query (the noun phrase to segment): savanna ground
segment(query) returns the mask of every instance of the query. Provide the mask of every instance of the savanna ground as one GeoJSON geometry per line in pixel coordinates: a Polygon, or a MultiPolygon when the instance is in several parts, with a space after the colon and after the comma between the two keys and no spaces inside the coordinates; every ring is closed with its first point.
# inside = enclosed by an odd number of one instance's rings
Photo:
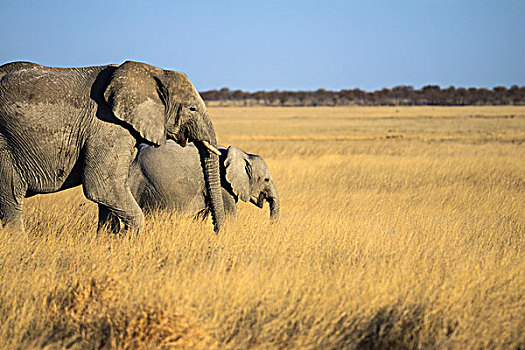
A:
{"type": "Polygon", "coordinates": [[[525,107],[463,107],[209,108],[221,145],[233,145],[266,158],[281,195],[281,221],[273,225],[268,221],[268,206],[262,211],[249,204],[239,203],[239,221],[229,223],[225,231],[216,237],[209,222],[202,223],[167,212],[147,217],[145,230],[140,236],[122,239],[96,235],[96,206],[84,199],[79,189],[27,199],[25,209],[26,237],[2,235],[0,242],[0,345],[12,349],[168,348],[209,349],[373,349],[378,348],[525,349],[525,107]]]}

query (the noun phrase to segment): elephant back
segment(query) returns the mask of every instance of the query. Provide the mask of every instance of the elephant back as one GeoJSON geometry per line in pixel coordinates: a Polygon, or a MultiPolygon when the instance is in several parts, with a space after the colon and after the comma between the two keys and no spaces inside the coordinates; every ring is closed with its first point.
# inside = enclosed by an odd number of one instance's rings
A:
{"type": "Polygon", "coordinates": [[[168,141],[165,145],[158,147],[143,144],[139,147],[136,158],[132,165],[132,172],[140,173],[150,190],[160,194],[165,198],[170,198],[183,196],[185,192],[192,193],[203,193],[205,186],[205,181],[200,159],[199,153],[196,147],[192,145],[182,147],[172,141],[168,141]]]}

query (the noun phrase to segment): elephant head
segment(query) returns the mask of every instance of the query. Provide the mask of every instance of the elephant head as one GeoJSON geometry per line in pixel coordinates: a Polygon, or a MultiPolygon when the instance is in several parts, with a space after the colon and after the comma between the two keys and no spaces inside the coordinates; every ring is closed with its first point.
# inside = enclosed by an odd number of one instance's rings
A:
{"type": "Polygon", "coordinates": [[[195,88],[184,73],[161,69],[138,62],[128,61],[119,66],[115,67],[108,85],[104,93],[104,97],[116,118],[130,127],[149,143],[158,146],[165,144],[168,137],[183,146],[192,141],[197,146],[203,167],[215,231],[218,232],[225,219],[220,183],[217,143],[215,132],[204,102],[195,88]]]}
{"type": "Polygon", "coordinates": [[[269,169],[266,163],[260,156],[256,155],[248,154],[233,146],[229,146],[224,152],[223,158],[224,168],[224,176],[235,196],[245,202],[249,201],[260,208],[262,208],[265,200],[269,203],[270,213],[270,218],[275,221],[279,220],[280,205],[278,193],[269,169]]]}

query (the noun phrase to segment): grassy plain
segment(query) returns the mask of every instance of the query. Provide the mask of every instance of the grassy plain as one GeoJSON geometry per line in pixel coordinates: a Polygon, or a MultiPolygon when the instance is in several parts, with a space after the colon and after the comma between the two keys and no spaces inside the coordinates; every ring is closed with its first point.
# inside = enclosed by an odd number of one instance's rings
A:
{"type": "Polygon", "coordinates": [[[0,242],[0,344],[9,349],[162,348],[219,349],[436,349],[525,349],[525,107],[364,107],[254,108],[209,108],[221,143],[262,155],[269,165],[281,196],[281,221],[273,225],[268,221],[268,207],[264,211],[240,202],[238,221],[229,223],[225,232],[216,237],[209,222],[202,223],[171,213],[158,213],[147,218],[145,230],[139,237],[120,239],[95,235],[96,206],[84,199],[79,189],[28,199],[25,205],[26,237],[2,236],[0,242]]]}

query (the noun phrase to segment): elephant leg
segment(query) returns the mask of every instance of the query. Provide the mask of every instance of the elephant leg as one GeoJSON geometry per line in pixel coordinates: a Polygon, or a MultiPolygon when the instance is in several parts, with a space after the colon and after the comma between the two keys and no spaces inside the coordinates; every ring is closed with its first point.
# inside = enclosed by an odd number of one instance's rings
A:
{"type": "Polygon", "coordinates": [[[142,211],[134,198],[128,185],[128,176],[134,141],[126,142],[125,136],[119,135],[113,139],[118,141],[105,140],[93,145],[88,145],[86,150],[82,184],[85,196],[90,200],[98,204],[99,208],[99,231],[103,229],[105,225],[109,223],[111,228],[115,230],[119,228],[115,223],[119,220],[124,226],[120,228],[133,233],[139,232],[143,225],[144,219],[142,211]]]}
{"type": "Polygon", "coordinates": [[[99,210],[98,232],[108,227],[113,232],[117,232],[121,228],[118,223],[119,219],[123,226],[124,231],[130,231],[134,233],[138,232],[142,228],[144,221],[143,213],[131,194],[130,190],[123,185],[110,181],[99,188],[94,189],[87,180],[83,187],[85,195],[88,199],[98,204],[99,210]]]}
{"type": "Polygon", "coordinates": [[[9,195],[9,193],[6,197],[6,190],[3,185],[0,189],[0,220],[5,231],[15,233],[24,234],[24,229],[23,218],[22,214],[23,198],[15,198],[9,195]]]}
{"type": "Polygon", "coordinates": [[[0,171],[0,221],[5,230],[14,233],[24,233],[24,229],[22,212],[23,202],[27,188],[21,180],[19,175],[15,172],[7,155],[7,150],[4,154],[4,150],[0,148],[0,171]]]}
{"type": "Polygon", "coordinates": [[[225,213],[226,217],[236,220],[237,218],[237,209],[235,200],[232,195],[227,192],[223,187],[222,190],[222,194],[225,213]]]}
{"type": "Polygon", "coordinates": [[[120,229],[120,223],[118,217],[112,214],[111,210],[105,206],[100,204],[98,206],[98,227],[97,232],[108,231],[114,233],[118,233],[120,229]]]}

